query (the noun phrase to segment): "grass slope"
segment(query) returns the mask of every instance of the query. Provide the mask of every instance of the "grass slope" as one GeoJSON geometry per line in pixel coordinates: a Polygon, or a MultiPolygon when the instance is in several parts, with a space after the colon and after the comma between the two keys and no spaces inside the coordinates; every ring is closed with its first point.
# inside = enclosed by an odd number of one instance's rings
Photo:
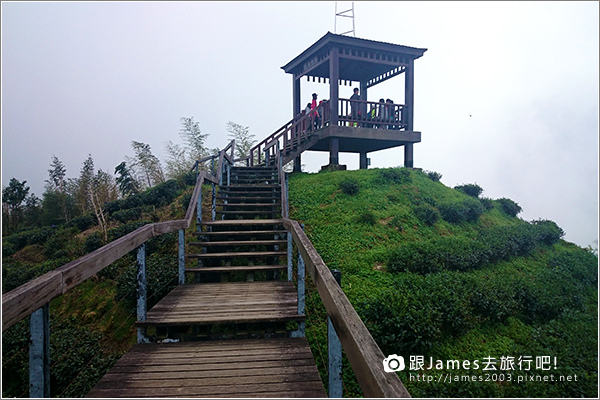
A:
{"type": "MultiPolygon", "coordinates": [[[[398,373],[411,394],[416,397],[595,397],[598,393],[597,374],[597,256],[572,244],[560,240],[563,231],[551,221],[524,221],[514,216],[521,209],[510,199],[493,200],[479,197],[480,190],[469,196],[464,191],[449,188],[419,170],[395,169],[376,169],[308,174],[293,174],[290,179],[290,216],[305,224],[307,234],[327,265],[342,272],[342,287],[385,354],[397,354],[405,357],[407,369],[398,373]],[[479,360],[479,369],[449,369],[446,360],[479,360]],[[411,356],[423,356],[424,370],[409,370],[411,356]],[[497,358],[496,371],[483,371],[485,357],[497,358]],[[550,373],[557,381],[561,375],[572,381],[550,382],[550,373]],[[551,362],[536,367],[535,360],[551,362]],[[464,375],[476,380],[466,382],[464,375]]],[[[314,312],[306,332],[315,354],[325,354],[323,310],[314,305],[316,293],[312,290],[307,299],[308,312],[314,312]]],[[[360,395],[345,364],[346,395],[360,395]]]]}

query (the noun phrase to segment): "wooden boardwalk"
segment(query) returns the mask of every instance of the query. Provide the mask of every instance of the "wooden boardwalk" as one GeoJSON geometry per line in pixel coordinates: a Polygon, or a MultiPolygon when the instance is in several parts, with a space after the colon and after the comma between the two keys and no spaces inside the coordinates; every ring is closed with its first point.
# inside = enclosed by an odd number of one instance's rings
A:
{"type": "Polygon", "coordinates": [[[222,324],[298,321],[304,319],[304,315],[298,315],[297,304],[297,292],[293,282],[283,281],[257,281],[255,282],[236,282],[181,285],[177,287],[154,306],[147,314],[146,321],[137,321],[136,327],[222,324]]]}
{"type": "MultiPolygon", "coordinates": [[[[215,203],[215,220],[202,222],[203,231],[195,233],[198,241],[189,241],[187,245],[195,250],[184,255],[187,260],[185,272],[194,276],[195,283],[179,285],[163,298],[135,326],[141,330],[155,329],[157,343],[140,343],[131,348],[86,396],[91,397],[125,397],[129,398],[152,397],[327,397],[307,340],[303,337],[290,337],[285,323],[294,321],[300,323],[306,318],[298,309],[298,290],[292,281],[279,279],[280,272],[287,269],[287,239],[281,216],[281,187],[276,178],[277,169],[272,168],[243,168],[232,170],[231,185],[221,187],[219,194],[220,203],[215,203]],[[163,335],[177,343],[160,343],[163,335]],[[262,280],[255,280],[256,274],[263,274],[262,280]],[[213,327],[218,326],[217,333],[212,332],[213,327]]],[[[304,331],[297,331],[294,336],[302,336],[304,331]]]]}
{"type": "Polygon", "coordinates": [[[122,397],[131,398],[220,397],[236,398],[243,397],[300,397],[304,398],[317,397],[327,397],[306,338],[279,338],[274,339],[203,341],[161,344],[137,344],[132,347],[87,395],[87,397],[104,398],[122,397]]]}

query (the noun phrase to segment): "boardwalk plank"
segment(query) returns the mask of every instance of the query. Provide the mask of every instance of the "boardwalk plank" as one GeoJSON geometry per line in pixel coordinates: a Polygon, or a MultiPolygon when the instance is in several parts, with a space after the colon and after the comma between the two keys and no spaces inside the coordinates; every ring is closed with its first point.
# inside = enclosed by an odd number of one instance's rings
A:
{"type": "Polygon", "coordinates": [[[325,392],[306,338],[278,338],[276,339],[240,340],[134,345],[130,352],[126,353],[89,393],[86,397],[151,397],[155,398],[168,397],[325,397],[325,392]]]}

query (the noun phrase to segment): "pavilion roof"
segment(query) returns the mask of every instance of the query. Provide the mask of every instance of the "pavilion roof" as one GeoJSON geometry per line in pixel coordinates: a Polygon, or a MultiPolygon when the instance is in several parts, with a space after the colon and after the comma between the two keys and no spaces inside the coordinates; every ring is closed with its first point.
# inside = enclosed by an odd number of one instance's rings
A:
{"type": "Polygon", "coordinates": [[[367,81],[369,87],[390,77],[403,72],[410,60],[414,60],[422,56],[427,49],[411,47],[389,43],[335,34],[328,32],[316,42],[281,68],[287,73],[293,74],[296,79],[306,76],[310,76],[322,78],[329,78],[329,51],[337,46],[339,53],[339,80],[358,81],[367,81]]]}

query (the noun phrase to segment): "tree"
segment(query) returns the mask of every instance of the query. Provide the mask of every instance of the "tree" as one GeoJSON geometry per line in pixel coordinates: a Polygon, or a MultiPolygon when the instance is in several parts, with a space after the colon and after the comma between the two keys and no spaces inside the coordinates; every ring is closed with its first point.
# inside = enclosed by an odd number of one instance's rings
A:
{"type": "Polygon", "coordinates": [[[115,174],[119,174],[116,179],[116,182],[123,197],[127,197],[130,195],[139,193],[139,184],[135,180],[127,167],[125,162],[121,162],[115,169],[115,174]]]}
{"type": "MultiPolygon", "coordinates": [[[[194,121],[193,117],[182,117],[180,121],[182,125],[180,129],[179,134],[184,142],[183,147],[168,140],[167,147],[168,159],[166,163],[167,176],[170,178],[178,178],[191,170],[196,161],[206,157],[210,154],[215,154],[204,145],[208,134],[203,134],[199,127],[199,123],[194,121]]],[[[201,168],[205,168],[203,165],[201,168]]]]}
{"type": "Polygon", "coordinates": [[[26,181],[20,182],[15,178],[11,178],[8,186],[4,187],[2,191],[3,215],[3,220],[7,221],[10,229],[14,232],[17,228],[23,217],[23,210],[24,208],[23,203],[27,197],[30,189],[26,184],[26,181]]]}
{"type": "Polygon", "coordinates": [[[181,176],[190,171],[195,162],[192,157],[188,156],[186,149],[177,144],[175,144],[168,140],[167,147],[167,151],[168,157],[166,163],[166,173],[169,178],[175,179],[181,176]]]}
{"type": "Polygon", "coordinates": [[[55,156],[52,157],[51,169],[48,170],[49,176],[50,179],[45,181],[48,187],[59,192],[64,193],[65,191],[65,181],[66,169],[63,163],[55,156]]]}
{"type": "Polygon", "coordinates": [[[100,169],[92,179],[88,188],[88,194],[89,200],[92,205],[96,218],[103,233],[105,244],[108,240],[108,235],[107,233],[108,229],[107,220],[103,209],[103,205],[108,202],[113,201],[117,199],[117,188],[113,177],[107,173],[101,170],[100,169]]]}
{"type": "Polygon", "coordinates": [[[131,167],[137,177],[136,180],[144,186],[148,188],[163,182],[165,180],[161,164],[158,158],[152,154],[150,145],[140,142],[132,141],[132,147],[135,154],[134,158],[127,157],[131,167]]]}
{"type": "Polygon", "coordinates": [[[208,154],[208,150],[205,146],[205,141],[209,134],[202,134],[198,122],[194,121],[193,117],[181,117],[182,128],[180,130],[180,134],[187,146],[189,154],[194,161],[206,157],[208,154]]]}
{"type": "Polygon", "coordinates": [[[82,213],[85,214],[92,210],[92,204],[89,197],[89,193],[95,173],[94,161],[90,153],[87,159],[83,163],[82,169],[80,171],[80,175],[76,182],[75,199],[82,213]]]}
{"type": "Polygon", "coordinates": [[[236,159],[244,158],[250,155],[250,151],[256,142],[255,135],[249,133],[249,127],[245,127],[239,124],[229,121],[227,124],[227,130],[229,133],[228,137],[235,140],[235,146],[234,155],[236,159]]]}

